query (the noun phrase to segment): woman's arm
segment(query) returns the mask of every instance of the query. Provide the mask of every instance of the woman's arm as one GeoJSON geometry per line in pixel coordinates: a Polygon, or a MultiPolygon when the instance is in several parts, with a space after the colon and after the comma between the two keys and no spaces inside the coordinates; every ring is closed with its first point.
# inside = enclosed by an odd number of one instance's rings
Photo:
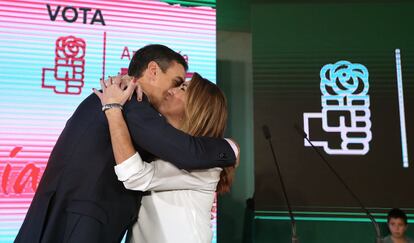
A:
{"type": "Polygon", "coordinates": [[[133,146],[131,138],[125,121],[123,117],[122,110],[114,108],[104,111],[108,121],[111,140],[114,155],[116,163],[119,164],[127,159],[137,152],[133,146]]]}
{"type": "MultiPolygon", "coordinates": [[[[122,113],[122,109],[112,108],[105,111],[108,122],[112,146],[116,163],[115,170],[119,180],[123,181],[124,185],[127,189],[143,191],[152,190],[156,191],[167,190],[201,189],[215,191],[218,182],[221,169],[217,168],[208,170],[189,172],[179,169],[170,163],[159,160],[149,163],[143,161],[133,146],[130,134],[122,113]]],[[[109,94],[111,89],[107,89],[104,94],[109,94]]]]}
{"type": "Polygon", "coordinates": [[[106,116],[108,121],[111,140],[114,155],[116,163],[118,164],[132,156],[136,152],[133,146],[130,134],[124,118],[122,112],[122,107],[125,103],[131,96],[136,86],[135,83],[131,83],[125,90],[121,89],[120,86],[121,79],[119,77],[116,79],[109,78],[106,82],[102,79],[100,80],[102,92],[93,89],[94,93],[99,97],[103,105],[111,104],[115,104],[114,108],[111,108],[104,110],[106,116]]]}
{"type": "Polygon", "coordinates": [[[136,154],[114,167],[119,180],[123,182],[125,188],[132,190],[147,191],[186,190],[198,190],[215,191],[220,177],[221,168],[216,168],[205,170],[192,171],[180,170],[172,164],[161,160],[157,160],[150,163],[144,162],[137,152],[136,154]]]}
{"type": "MultiPolygon", "coordinates": [[[[105,111],[109,126],[110,135],[115,159],[118,165],[114,167],[119,180],[124,182],[125,187],[128,189],[145,191],[146,190],[169,190],[194,189],[215,190],[219,177],[221,168],[214,168],[209,170],[188,172],[184,170],[179,169],[170,163],[159,160],[151,163],[144,162],[134,148],[128,128],[120,108],[112,108],[105,111]]],[[[133,87],[123,90],[117,85],[111,85],[111,79],[107,85],[101,81],[103,92],[93,90],[101,100],[103,104],[117,103],[123,105],[133,91],[133,87]]]]}
{"type": "Polygon", "coordinates": [[[132,190],[144,191],[187,190],[193,189],[215,191],[220,177],[221,168],[215,168],[207,170],[194,171],[190,172],[179,169],[172,164],[161,160],[157,160],[150,163],[144,162],[133,146],[127,126],[120,109],[110,109],[105,112],[108,120],[111,139],[114,154],[117,165],[115,169],[118,179],[123,182],[125,188],[132,190]]]}

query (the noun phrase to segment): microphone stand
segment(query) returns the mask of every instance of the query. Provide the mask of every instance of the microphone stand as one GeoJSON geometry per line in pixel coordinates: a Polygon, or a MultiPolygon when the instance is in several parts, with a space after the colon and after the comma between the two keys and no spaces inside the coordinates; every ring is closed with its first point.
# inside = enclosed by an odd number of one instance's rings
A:
{"type": "Polygon", "coordinates": [[[374,226],[376,233],[376,243],[382,243],[383,241],[382,242],[381,232],[378,224],[374,218],[371,214],[365,207],[358,197],[353,192],[343,179],[331,165],[323,155],[318,148],[317,149],[309,139],[306,133],[302,128],[297,125],[294,125],[295,129],[296,129],[300,136],[307,140],[307,141],[316,152],[322,160],[328,167],[346,189],[351,195],[355,201],[359,204],[360,208],[364,211],[374,226]]]}
{"type": "Polygon", "coordinates": [[[275,163],[279,179],[286,202],[288,208],[288,212],[290,217],[292,234],[292,243],[299,243],[299,240],[297,235],[296,224],[293,213],[292,212],[290,203],[288,197],[285,185],[284,184],[284,180],[283,180],[279,165],[277,160],[276,157],[271,139],[271,136],[269,128],[265,125],[262,127],[264,134],[264,135],[270,146],[273,157],[274,163],[275,163]]]}

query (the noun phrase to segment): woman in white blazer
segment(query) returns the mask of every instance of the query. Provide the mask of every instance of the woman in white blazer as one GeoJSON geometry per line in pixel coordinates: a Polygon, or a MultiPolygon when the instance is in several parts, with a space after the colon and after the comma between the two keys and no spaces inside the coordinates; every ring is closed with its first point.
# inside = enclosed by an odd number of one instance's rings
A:
{"type": "MultiPolygon", "coordinates": [[[[105,112],[108,119],[114,153],[116,161],[115,172],[126,188],[131,190],[150,191],[150,193],[142,198],[142,203],[137,221],[129,232],[127,241],[141,243],[163,243],[167,242],[176,243],[210,243],[212,239],[211,222],[211,210],[214,200],[215,192],[224,193],[229,191],[234,175],[236,165],[224,168],[216,168],[192,171],[180,170],[171,163],[158,159],[149,163],[142,160],[140,156],[133,147],[127,126],[122,115],[122,109],[110,109],[105,112]]],[[[217,86],[206,79],[195,73],[190,81],[184,82],[181,86],[170,89],[159,107],[159,111],[171,125],[193,136],[218,137],[223,137],[227,119],[227,109],[225,96],[217,86]]],[[[123,104],[133,91],[132,87],[125,90],[120,89],[119,84],[110,84],[101,83],[103,91],[99,96],[103,104],[114,103],[123,104]]],[[[233,146],[238,159],[238,146],[233,146]]]]}

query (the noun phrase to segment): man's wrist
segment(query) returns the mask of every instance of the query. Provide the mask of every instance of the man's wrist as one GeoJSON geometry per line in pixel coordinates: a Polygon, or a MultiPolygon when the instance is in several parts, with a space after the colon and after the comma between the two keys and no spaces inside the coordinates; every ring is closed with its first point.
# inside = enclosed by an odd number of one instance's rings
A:
{"type": "Polygon", "coordinates": [[[231,147],[234,153],[236,158],[238,157],[240,150],[239,152],[239,148],[236,142],[229,138],[224,138],[229,144],[231,147]]]}

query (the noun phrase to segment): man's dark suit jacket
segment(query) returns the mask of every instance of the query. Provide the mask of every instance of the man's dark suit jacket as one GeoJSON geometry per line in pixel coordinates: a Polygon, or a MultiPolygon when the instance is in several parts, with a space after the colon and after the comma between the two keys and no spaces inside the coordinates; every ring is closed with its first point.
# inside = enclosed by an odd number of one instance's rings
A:
{"type": "MultiPolygon", "coordinates": [[[[115,161],[111,145],[108,125],[105,115],[101,110],[101,103],[97,96],[93,94],[82,102],[67,123],[52,152],[47,166],[22,226],[14,242],[49,242],[54,243],[67,242],[86,243],[119,242],[128,228],[136,221],[140,204],[142,192],[130,191],[125,189],[122,183],[118,181],[114,171],[115,161]]],[[[146,101],[138,102],[134,98],[124,106],[124,113],[135,147],[141,152],[148,151],[158,157],[174,163],[177,167],[185,169],[200,169],[233,165],[235,160],[234,153],[228,143],[222,139],[204,138],[195,138],[175,129],[146,101]]]]}

